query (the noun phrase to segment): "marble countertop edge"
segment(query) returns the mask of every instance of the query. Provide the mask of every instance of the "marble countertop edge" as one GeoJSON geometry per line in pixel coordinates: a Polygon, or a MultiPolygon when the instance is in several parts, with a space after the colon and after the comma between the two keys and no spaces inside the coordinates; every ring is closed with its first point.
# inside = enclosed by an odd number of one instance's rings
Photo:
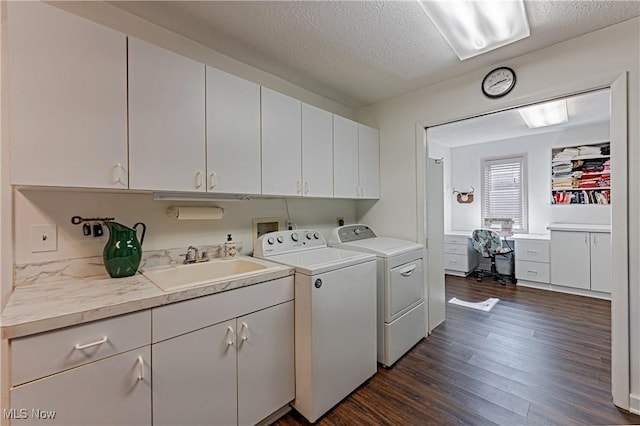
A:
{"type": "Polygon", "coordinates": [[[267,272],[249,276],[165,292],[139,273],[131,277],[115,279],[101,279],[89,278],[84,281],[76,281],[36,284],[15,288],[0,318],[0,338],[5,339],[12,339],[134,312],[256,284],[293,275],[295,269],[285,265],[270,263],[271,269],[267,272]]]}

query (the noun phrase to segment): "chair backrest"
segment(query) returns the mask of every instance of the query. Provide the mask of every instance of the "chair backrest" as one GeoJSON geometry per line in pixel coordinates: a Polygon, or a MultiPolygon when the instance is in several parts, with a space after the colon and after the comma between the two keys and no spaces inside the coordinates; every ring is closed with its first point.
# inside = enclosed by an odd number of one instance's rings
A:
{"type": "Polygon", "coordinates": [[[484,257],[491,257],[503,251],[502,241],[500,235],[496,232],[490,229],[481,228],[473,231],[472,236],[472,245],[474,249],[484,257]]]}

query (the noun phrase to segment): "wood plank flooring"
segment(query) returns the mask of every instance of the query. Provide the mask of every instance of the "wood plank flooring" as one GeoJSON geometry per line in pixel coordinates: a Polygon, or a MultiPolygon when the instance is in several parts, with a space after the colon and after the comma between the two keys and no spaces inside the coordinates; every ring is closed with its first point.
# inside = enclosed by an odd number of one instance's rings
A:
{"type": "MultiPolygon", "coordinates": [[[[500,300],[490,313],[449,304],[446,308],[446,320],[390,369],[378,368],[378,373],[316,423],[320,425],[421,425],[429,424],[520,425],[640,424],[640,416],[632,415],[616,408],[611,401],[610,364],[610,302],[601,300],[486,281],[479,283],[473,278],[446,277],[447,301],[452,297],[474,302],[497,296],[500,300]]],[[[299,414],[293,411],[275,423],[281,426],[296,425],[309,423],[299,414]]]]}

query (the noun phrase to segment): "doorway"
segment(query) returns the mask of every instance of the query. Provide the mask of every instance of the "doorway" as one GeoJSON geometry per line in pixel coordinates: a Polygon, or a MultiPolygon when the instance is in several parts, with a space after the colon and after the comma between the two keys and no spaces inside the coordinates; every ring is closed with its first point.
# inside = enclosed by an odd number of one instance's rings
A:
{"type": "MultiPolygon", "coordinates": [[[[628,183],[626,159],[627,145],[626,122],[627,118],[626,103],[627,92],[626,81],[624,74],[609,84],[596,88],[610,90],[611,112],[609,137],[611,145],[611,157],[622,159],[616,163],[616,169],[612,171],[612,194],[613,200],[610,209],[610,218],[613,248],[613,265],[612,278],[613,286],[611,299],[612,319],[612,392],[614,403],[624,409],[629,409],[629,329],[628,320],[629,316],[628,295],[628,236],[627,222],[628,210],[627,189],[628,183]]],[[[453,119],[445,123],[419,123],[416,130],[416,136],[418,152],[422,159],[418,165],[418,182],[422,182],[422,191],[419,191],[419,232],[428,238],[430,212],[433,208],[433,201],[427,196],[428,180],[427,173],[429,156],[442,157],[431,143],[428,129],[447,124],[454,124],[470,117],[463,117],[458,120],[453,119]]],[[[596,90],[591,88],[582,91],[564,94],[556,98],[568,98],[575,95],[596,90]]],[[[430,242],[429,251],[435,252],[444,248],[430,242]]],[[[492,111],[478,116],[496,118],[495,114],[504,111],[492,111]]],[[[430,268],[444,270],[443,264],[438,267],[437,262],[430,264],[430,268]]],[[[445,188],[447,188],[446,175],[448,165],[445,159],[445,188]]],[[[545,180],[550,187],[550,176],[545,180]]],[[[480,220],[480,213],[476,220],[480,220]]],[[[547,196],[549,191],[544,191],[547,196]]]]}

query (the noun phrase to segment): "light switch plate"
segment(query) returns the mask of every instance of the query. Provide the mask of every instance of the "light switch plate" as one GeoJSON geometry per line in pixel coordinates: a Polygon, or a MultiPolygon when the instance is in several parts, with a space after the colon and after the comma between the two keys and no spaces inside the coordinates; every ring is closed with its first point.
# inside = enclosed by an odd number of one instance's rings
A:
{"type": "Polygon", "coordinates": [[[57,225],[45,224],[43,225],[32,225],[31,236],[31,252],[35,253],[38,252],[48,252],[57,250],[57,225]]]}

